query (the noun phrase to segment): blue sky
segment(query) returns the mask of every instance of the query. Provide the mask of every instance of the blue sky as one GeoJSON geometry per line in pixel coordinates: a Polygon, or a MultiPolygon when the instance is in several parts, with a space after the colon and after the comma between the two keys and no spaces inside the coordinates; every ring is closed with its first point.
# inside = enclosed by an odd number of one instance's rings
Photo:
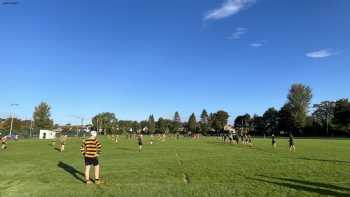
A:
{"type": "Polygon", "coordinates": [[[76,123],[80,121],[72,116],[82,116],[88,118],[99,112],[108,111],[115,112],[119,119],[132,119],[141,120],[147,118],[149,114],[171,118],[175,111],[179,111],[183,119],[187,119],[192,111],[199,115],[203,107],[209,111],[227,110],[233,118],[238,114],[247,113],[261,114],[269,107],[279,108],[285,102],[288,89],[292,83],[304,83],[312,87],[314,96],[313,103],[325,100],[333,100],[350,96],[350,37],[350,0],[209,0],[197,1],[179,0],[175,1],[153,0],[106,0],[102,1],[70,0],[18,0],[18,4],[3,4],[4,0],[0,0],[0,58],[1,78],[0,117],[8,116],[12,109],[9,104],[16,103],[21,104],[14,109],[18,117],[31,117],[34,107],[41,101],[47,101],[52,107],[52,115],[57,123],[76,123]]]}

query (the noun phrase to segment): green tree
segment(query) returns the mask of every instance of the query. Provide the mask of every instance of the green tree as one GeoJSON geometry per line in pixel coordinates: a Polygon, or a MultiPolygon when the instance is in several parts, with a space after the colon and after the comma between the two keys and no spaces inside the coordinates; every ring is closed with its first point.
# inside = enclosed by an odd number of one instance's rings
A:
{"type": "Polygon", "coordinates": [[[188,130],[192,132],[196,132],[196,125],[197,127],[196,123],[197,124],[195,115],[193,112],[189,118],[188,123],[188,130]]]}
{"type": "Polygon", "coordinates": [[[254,115],[251,121],[251,125],[253,133],[256,134],[264,134],[265,129],[265,125],[264,120],[262,116],[254,115]]]}
{"type": "Polygon", "coordinates": [[[235,127],[245,129],[245,130],[250,128],[251,118],[249,114],[244,114],[246,115],[241,115],[236,117],[234,123],[234,125],[235,127]]]}
{"type": "Polygon", "coordinates": [[[325,128],[326,132],[326,135],[329,135],[329,127],[332,126],[331,124],[334,117],[335,106],[335,102],[331,101],[324,101],[319,104],[314,104],[315,111],[312,114],[313,120],[314,118],[315,123],[319,124],[321,127],[325,128]]]}
{"type": "Polygon", "coordinates": [[[277,131],[278,125],[278,112],[274,107],[270,108],[266,111],[264,112],[263,117],[264,124],[264,128],[268,135],[270,135],[277,131]]]}
{"type": "Polygon", "coordinates": [[[132,121],[132,131],[136,133],[141,132],[141,126],[139,122],[137,121],[132,121]]]}
{"type": "Polygon", "coordinates": [[[176,131],[177,133],[178,131],[181,127],[182,125],[180,116],[179,112],[175,112],[175,113],[172,126],[172,130],[175,134],[176,131]]]}
{"type": "Polygon", "coordinates": [[[278,113],[278,128],[281,132],[282,131],[290,133],[292,128],[294,128],[294,119],[292,115],[291,106],[287,103],[282,107],[278,113]]]}
{"type": "Polygon", "coordinates": [[[114,113],[108,112],[104,112],[96,115],[92,118],[92,123],[95,128],[100,132],[102,132],[105,134],[116,134],[118,126],[118,121],[114,113]]]}
{"type": "Polygon", "coordinates": [[[41,102],[35,109],[33,115],[34,124],[36,129],[52,129],[53,127],[53,121],[51,118],[51,107],[45,102],[41,102]]]}
{"type": "Polygon", "coordinates": [[[143,132],[148,133],[148,121],[146,120],[142,120],[144,121],[140,121],[140,123],[139,123],[141,128],[143,132]]]}
{"type": "Polygon", "coordinates": [[[203,135],[207,135],[209,131],[210,127],[209,129],[209,117],[207,111],[204,109],[201,114],[200,119],[201,117],[200,122],[200,128],[201,132],[203,135]]]}
{"type": "Polygon", "coordinates": [[[153,115],[150,115],[148,121],[148,131],[150,134],[154,134],[156,130],[156,125],[155,120],[153,115]]]}
{"type": "MultiPolygon", "coordinates": [[[[17,133],[21,131],[23,129],[23,125],[21,120],[17,118],[13,118],[13,131],[17,133]]],[[[10,130],[12,118],[7,118],[3,123],[3,127],[2,125],[3,129],[5,129],[7,131],[9,131],[10,130]]]]}
{"type": "Polygon", "coordinates": [[[305,126],[308,109],[312,98],[312,93],[311,88],[302,84],[292,84],[290,91],[289,89],[288,99],[288,103],[290,107],[291,114],[293,118],[294,127],[300,131],[305,126]]]}
{"type": "Polygon", "coordinates": [[[119,128],[118,132],[119,134],[124,133],[129,133],[130,131],[131,128],[132,130],[133,122],[134,121],[126,120],[122,120],[118,121],[118,128],[119,128]]]}
{"type": "Polygon", "coordinates": [[[162,133],[166,133],[168,129],[168,126],[166,121],[161,116],[158,120],[157,125],[157,132],[162,133]]]}
{"type": "Polygon", "coordinates": [[[350,104],[348,100],[349,99],[341,99],[337,101],[336,102],[334,112],[334,122],[340,131],[349,132],[350,126],[350,104]]]}
{"type": "Polygon", "coordinates": [[[218,111],[217,112],[213,114],[213,128],[217,131],[223,131],[223,130],[225,126],[226,124],[227,126],[229,115],[228,113],[222,110],[220,110],[218,111]]]}

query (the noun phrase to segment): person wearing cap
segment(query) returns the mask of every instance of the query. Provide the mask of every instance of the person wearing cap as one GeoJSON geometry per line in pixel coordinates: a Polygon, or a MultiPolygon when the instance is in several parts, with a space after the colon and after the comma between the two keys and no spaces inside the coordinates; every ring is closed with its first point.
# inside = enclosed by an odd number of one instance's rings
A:
{"type": "Polygon", "coordinates": [[[101,153],[101,149],[102,147],[101,143],[97,140],[97,132],[95,131],[91,131],[91,136],[87,139],[84,140],[81,146],[81,151],[84,157],[85,169],[85,176],[86,184],[92,184],[92,182],[90,179],[90,169],[92,165],[94,166],[95,176],[95,184],[100,184],[102,183],[99,176],[100,174],[100,169],[98,157],[101,153]]]}

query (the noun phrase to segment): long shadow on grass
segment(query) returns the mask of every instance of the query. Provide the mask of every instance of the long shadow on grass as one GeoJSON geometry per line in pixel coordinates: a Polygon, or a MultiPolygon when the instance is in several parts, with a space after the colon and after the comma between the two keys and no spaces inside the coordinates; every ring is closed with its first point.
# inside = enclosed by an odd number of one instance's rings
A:
{"type": "Polygon", "coordinates": [[[300,191],[305,191],[319,194],[320,195],[327,195],[345,197],[350,197],[350,192],[349,194],[350,189],[348,188],[338,186],[330,184],[324,183],[301,180],[286,178],[282,178],[263,176],[259,176],[263,178],[247,178],[252,180],[259,181],[272,184],[286,187],[294,189],[300,191]],[[335,191],[338,190],[340,191],[335,191]]]}
{"type": "Polygon", "coordinates": [[[136,149],[124,147],[117,147],[118,150],[129,151],[131,151],[135,152],[136,150],[136,149]]]}
{"type": "Polygon", "coordinates": [[[80,181],[84,183],[85,182],[83,178],[81,176],[85,177],[83,176],[85,175],[81,172],[77,170],[72,166],[61,161],[60,161],[57,166],[61,168],[72,175],[75,178],[80,181]]]}
{"type": "Polygon", "coordinates": [[[299,157],[301,158],[297,158],[301,160],[317,161],[324,162],[339,163],[346,164],[350,164],[350,161],[334,160],[319,159],[313,158],[299,157]]]}
{"type": "Polygon", "coordinates": [[[254,150],[270,154],[272,154],[276,153],[276,150],[270,149],[266,149],[260,148],[256,146],[252,146],[241,144],[243,143],[238,144],[230,143],[225,143],[222,141],[209,141],[205,143],[209,144],[222,145],[235,147],[236,148],[247,150],[254,150]]]}

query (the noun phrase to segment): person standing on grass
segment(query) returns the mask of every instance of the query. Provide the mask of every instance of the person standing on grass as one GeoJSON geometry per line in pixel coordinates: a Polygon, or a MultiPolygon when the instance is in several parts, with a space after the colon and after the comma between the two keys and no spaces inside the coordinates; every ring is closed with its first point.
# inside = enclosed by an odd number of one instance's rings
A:
{"type": "Polygon", "coordinates": [[[252,137],[249,133],[247,136],[247,144],[250,146],[254,145],[252,143],[252,137]]]}
{"type": "Polygon", "coordinates": [[[3,150],[7,149],[7,138],[5,135],[4,137],[0,137],[1,143],[1,149],[3,150]]]}
{"type": "Polygon", "coordinates": [[[232,144],[233,142],[233,133],[231,131],[229,134],[229,143],[232,144]]]}
{"type": "Polygon", "coordinates": [[[68,138],[67,135],[64,135],[60,137],[60,152],[63,152],[65,149],[65,144],[68,138]]]}
{"type": "Polygon", "coordinates": [[[277,142],[275,137],[273,133],[272,136],[272,146],[275,150],[277,147],[277,142]]]}
{"type": "Polygon", "coordinates": [[[294,138],[292,134],[290,134],[289,139],[289,151],[292,152],[292,151],[295,152],[295,147],[294,138]]]}
{"type": "Polygon", "coordinates": [[[90,179],[90,169],[92,165],[94,166],[95,176],[95,184],[100,184],[102,183],[99,177],[100,173],[100,169],[98,157],[101,153],[101,149],[102,147],[101,143],[97,140],[97,132],[95,131],[91,131],[91,135],[88,139],[84,140],[82,144],[80,149],[84,157],[85,169],[85,176],[86,184],[92,184],[92,182],[90,179]]]}
{"type": "Polygon", "coordinates": [[[139,134],[137,138],[139,149],[138,149],[140,153],[142,151],[143,141],[143,135],[141,134],[139,134]]]}
{"type": "Polygon", "coordinates": [[[150,136],[150,142],[151,146],[153,143],[153,139],[154,137],[152,133],[150,136]]]}
{"type": "Polygon", "coordinates": [[[115,143],[119,143],[118,142],[119,135],[116,135],[115,138],[115,143]]]}

